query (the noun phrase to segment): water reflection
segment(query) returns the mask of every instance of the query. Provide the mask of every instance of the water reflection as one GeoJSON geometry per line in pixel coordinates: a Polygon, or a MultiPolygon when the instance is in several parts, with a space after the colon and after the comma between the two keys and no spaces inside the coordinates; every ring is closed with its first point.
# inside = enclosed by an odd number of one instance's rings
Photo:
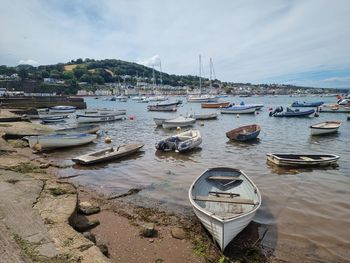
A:
{"type": "Polygon", "coordinates": [[[286,167],[280,166],[279,166],[267,160],[266,163],[267,165],[273,173],[280,175],[287,175],[305,173],[310,173],[314,171],[315,170],[321,170],[325,171],[332,170],[337,170],[339,169],[339,165],[336,163],[328,166],[324,166],[304,167],[292,167],[284,166],[286,167]]]}
{"type": "Polygon", "coordinates": [[[166,152],[158,150],[155,151],[155,155],[158,159],[162,160],[165,159],[169,159],[173,161],[179,161],[183,162],[187,161],[196,162],[195,158],[199,158],[197,157],[199,156],[194,154],[199,154],[202,150],[201,146],[186,152],[181,152],[170,151],[166,152]]]}

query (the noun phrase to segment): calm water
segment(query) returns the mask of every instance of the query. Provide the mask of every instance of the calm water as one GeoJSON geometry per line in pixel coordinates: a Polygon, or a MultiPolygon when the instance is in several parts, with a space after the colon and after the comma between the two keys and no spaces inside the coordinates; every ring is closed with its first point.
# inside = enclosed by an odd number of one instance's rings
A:
{"type": "Polygon", "coordinates": [[[266,107],[257,115],[242,115],[238,118],[234,115],[219,115],[218,120],[202,121],[196,124],[195,128],[200,130],[203,138],[202,148],[186,154],[156,152],[154,146],[157,141],[175,133],[155,127],[153,117],[175,117],[181,114],[205,112],[215,112],[217,109],[201,109],[199,104],[187,104],[184,98],[184,105],[175,113],[147,112],[147,104],[130,101],[125,103],[91,99],[85,99],[89,108],[104,108],[127,109],[127,120],[101,124],[102,129],[106,132],[96,142],[86,146],[51,153],[52,158],[71,165],[71,158],[84,153],[107,147],[103,140],[107,136],[111,137],[114,145],[131,142],[141,142],[145,144],[143,152],[122,161],[88,167],[73,166],[62,171],[63,176],[79,174],[73,181],[94,188],[107,195],[126,192],[128,189],[137,187],[144,189],[138,194],[130,198],[131,201],[141,202],[145,205],[157,206],[186,213],[191,210],[188,198],[188,188],[195,178],[208,167],[227,166],[244,170],[256,184],[262,193],[263,203],[254,220],[269,229],[262,243],[276,252],[277,257],[290,261],[346,262],[350,260],[350,125],[350,121],[346,121],[346,114],[323,113],[319,118],[272,118],[268,116],[268,107],[285,106],[296,100],[335,102],[335,98],[292,98],[285,96],[277,97],[259,97],[243,98],[233,97],[221,99],[238,103],[243,100],[247,103],[263,103],[266,107]],[[266,156],[267,152],[282,153],[332,153],[340,156],[339,167],[327,170],[317,169],[308,169],[280,170],[266,164],[266,156]],[[236,127],[254,123],[260,124],[262,128],[258,141],[250,144],[229,142],[224,133],[236,127]],[[326,120],[341,120],[342,124],[338,134],[315,138],[310,137],[309,125],[326,120]],[[134,116],[134,120],[130,120],[128,116],[134,116]]]}

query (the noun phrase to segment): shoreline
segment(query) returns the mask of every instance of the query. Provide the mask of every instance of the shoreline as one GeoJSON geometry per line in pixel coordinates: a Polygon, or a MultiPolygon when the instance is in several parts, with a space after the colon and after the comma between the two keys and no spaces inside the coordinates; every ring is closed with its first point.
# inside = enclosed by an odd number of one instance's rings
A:
{"type": "MultiPolygon", "coordinates": [[[[0,167],[0,173],[10,170],[32,179],[36,182],[45,182],[44,186],[50,186],[51,190],[39,192],[35,200],[47,200],[52,198],[52,189],[61,189],[57,185],[66,185],[70,189],[56,193],[59,198],[67,194],[76,199],[74,211],[70,214],[65,211],[67,219],[65,223],[60,225],[54,232],[50,231],[52,223],[48,218],[54,217],[60,207],[52,210],[43,209],[46,215],[42,219],[49,230],[48,235],[54,240],[59,240],[60,230],[70,228],[69,233],[65,236],[66,240],[70,240],[69,235],[81,237],[81,243],[87,242],[89,250],[93,250],[94,256],[101,259],[101,263],[108,259],[103,257],[95,244],[99,245],[112,262],[238,262],[274,262],[270,252],[266,252],[260,245],[260,241],[257,224],[253,222],[249,224],[247,228],[236,237],[234,241],[223,254],[212,240],[211,236],[207,233],[193,213],[189,215],[163,211],[155,207],[148,207],[135,203],[129,202],[126,197],[131,195],[122,195],[112,200],[86,186],[82,186],[77,183],[73,184],[69,178],[59,177],[60,167],[54,163],[44,154],[33,154],[30,148],[25,148],[16,141],[10,144],[20,148],[14,148],[1,138],[0,147],[2,153],[0,167]],[[80,202],[87,202],[98,206],[101,211],[90,215],[77,214],[80,202]],[[95,222],[97,226],[90,228],[83,236],[73,229],[75,218],[86,223],[95,222]],[[154,228],[154,233],[148,237],[142,236],[142,230],[150,225],[154,228]],[[96,242],[91,243],[85,236],[96,242]]],[[[74,262],[77,255],[81,256],[81,249],[73,246],[66,255],[72,253],[71,261],[61,261],[64,262],[74,262]]],[[[59,251],[65,251],[68,241],[58,242],[59,251]]],[[[130,189],[129,193],[137,195],[137,191],[130,189]]],[[[88,256],[83,261],[89,262],[88,256]]],[[[95,260],[91,262],[99,262],[95,260]]]]}

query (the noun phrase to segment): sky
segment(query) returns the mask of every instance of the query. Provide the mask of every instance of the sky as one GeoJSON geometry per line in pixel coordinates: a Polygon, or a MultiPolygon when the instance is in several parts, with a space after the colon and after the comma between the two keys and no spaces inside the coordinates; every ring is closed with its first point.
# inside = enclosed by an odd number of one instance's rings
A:
{"type": "Polygon", "coordinates": [[[350,0],[229,0],[99,0],[0,0],[0,65],[14,66],[20,64],[30,64],[35,66],[69,61],[76,58],[117,59],[153,66],[158,69],[161,60],[162,70],[170,74],[199,75],[199,54],[202,59],[202,76],[209,77],[209,58],[213,59],[216,78],[224,81],[250,83],[276,83],[329,88],[350,88],[350,0]]]}

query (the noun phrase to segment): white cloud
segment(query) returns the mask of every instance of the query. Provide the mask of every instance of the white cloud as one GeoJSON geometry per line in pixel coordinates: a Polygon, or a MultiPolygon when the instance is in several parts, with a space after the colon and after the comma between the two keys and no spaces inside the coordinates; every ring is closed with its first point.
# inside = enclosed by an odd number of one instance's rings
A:
{"type": "Polygon", "coordinates": [[[36,61],[31,59],[26,59],[28,60],[21,60],[17,63],[19,64],[23,64],[35,66],[39,65],[40,64],[36,61]]]}
{"type": "Polygon", "coordinates": [[[159,67],[160,63],[160,59],[159,55],[155,55],[149,58],[143,59],[137,58],[136,63],[146,66],[151,67],[159,67]]]}
{"type": "MultiPolygon", "coordinates": [[[[155,54],[162,58],[163,71],[172,74],[198,74],[198,55],[202,53],[204,70],[208,67],[209,56],[213,58],[217,77],[223,80],[230,81],[259,83],[268,80],[272,82],[280,76],[322,70],[329,71],[346,70],[350,71],[350,21],[348,13],[350,1],[344,0],[331,1],[327,0],[283,1],[278,0],[256,1],[238,1],[223,0],[218,2],[207,0],[148,1],[144,0],[126,1],[103,0],[97,5],[93,0],[61,1],[33,0],[29,1],[13,0],[2,0],[0,16],[7,25],[0,27],[0,62],[13,66],[22,58],[35,58],[43,64],[65,62],[78,58],[114,58],[151,65],[155,63],[149,56],[155,54]]],[[[325,83],[316,80],[316,85],[325,83]]]]}

